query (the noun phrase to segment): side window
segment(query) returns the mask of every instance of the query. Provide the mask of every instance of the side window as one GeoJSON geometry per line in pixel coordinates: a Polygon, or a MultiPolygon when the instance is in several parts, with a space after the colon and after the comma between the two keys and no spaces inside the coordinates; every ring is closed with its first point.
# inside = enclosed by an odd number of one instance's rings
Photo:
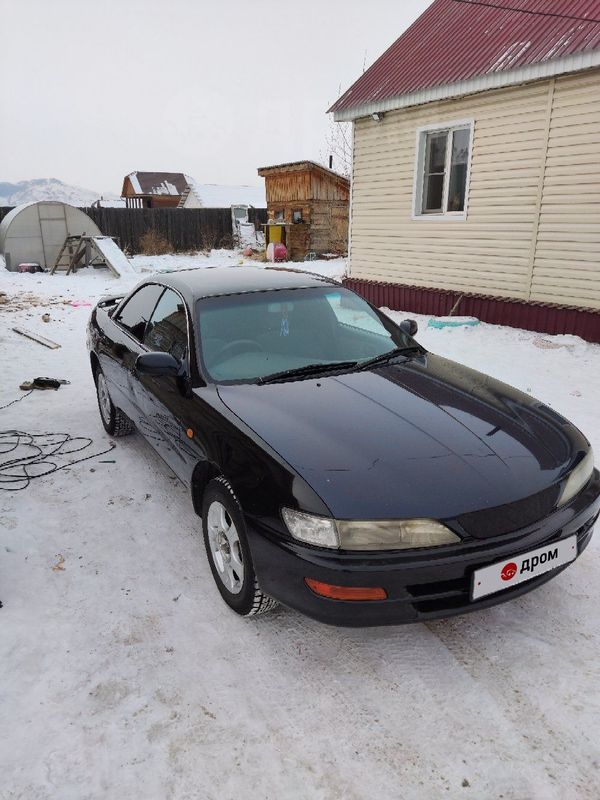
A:
{"type": "Polygon", "coordinates": [[[146,327],[148,321],[164,288],[164,287],[154,284],[150,284],[142,287],[130,298],[118,314],[115,320],[129,331],[137,340],[142,341],[146,327]]]}
{"type": "Polygon", "coordinates": [[[180,295],[167,288],[156,306],[146,330],[143,342],[150,350],[170,353],[179,360],[183,359],[187,351],[188,345],[187,320],[184,305],[180,295]]]}
{"type": "Polygon", "coordinates": [[[415,217],[443,216],[466,219],[469,168],[471,157],[471,144],[474,122],[452,124],[435,129],[423,128],[417,132],[417,161],[415,171],[415,185],[413,213],[415,217]]]}

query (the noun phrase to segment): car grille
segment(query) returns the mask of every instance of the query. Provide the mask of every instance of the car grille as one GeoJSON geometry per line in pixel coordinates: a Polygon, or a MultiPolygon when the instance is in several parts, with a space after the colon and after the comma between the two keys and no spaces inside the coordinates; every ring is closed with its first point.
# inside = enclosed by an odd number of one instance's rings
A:
{"type": "Polygon", "coordinates": [[[492,538],[524,528],[542,519],[552,512],[559,498],[559,486],[552,486],[539,493],[510,504],[461,515],[457,520],[467,534],[477,539],[492,538]]]}
{"type": "MultiPolygon", "coordinates": [[[[469,569],[468,573],[457,579],[407,586],[407,590],[412,597],[412,607],[421,614],[425,614],[475,605],[470,600],[471,576],[473,569],[469,569]]],[[[598,513],[577,530],[578,551],[582,552],[589,542],[593,532],[593,527],[599,517],[598,513]]],[[[526,584],[532,588],[549,577],[549,573],[544,573],[538,577],[531,580],[526,584]]],[[[506,597],[522,588],[523,583],[501,593],[506,597]]],[[[557,537],[554,535],[547,540],[538,544],[537,547],[549,544],[557,537]]],[[[484,561],[475,568],[486,566],[484,561]]]]}

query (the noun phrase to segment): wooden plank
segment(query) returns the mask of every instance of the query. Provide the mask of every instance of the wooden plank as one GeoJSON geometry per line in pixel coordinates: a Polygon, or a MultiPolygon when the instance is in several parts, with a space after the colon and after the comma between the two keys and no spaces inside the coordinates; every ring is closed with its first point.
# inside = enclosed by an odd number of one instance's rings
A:
{"type": "Polygon", "coordinates": [[[13,331],[42,345],[51,349],[57,349],[61,347],[61,345],[26,329],[15,326],[12,329],[13,331]]]}

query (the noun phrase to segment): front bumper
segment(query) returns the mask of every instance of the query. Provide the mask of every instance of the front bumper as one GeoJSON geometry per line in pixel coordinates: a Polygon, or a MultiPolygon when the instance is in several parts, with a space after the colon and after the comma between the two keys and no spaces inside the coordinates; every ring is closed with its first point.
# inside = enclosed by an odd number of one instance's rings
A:
{"type": "Polygon", "coordinates": [[[472,573],[477,569],[577,534],[579,555],[589,543],[600,508],[600,476],[596,470],[590,483],[570,504],[532,526],[495,539],[465,541],[461,544],[427,550],[377,553],[338,553],[282,539],[255,520],[247,520],[247,531],[256,573],[262,590],[282,603],[324,623],[355,627],[399,624],[451,616],[490,607],[522,595],[553,578],[566,567],[557,568],[516,586],[475,601],[470,601],[472,573]],[[321,597],[310,590],[304,581],[306,577],[334,585],[364,587],[384,587],[388,599],[377,601],[340,601],[321,597]]]}

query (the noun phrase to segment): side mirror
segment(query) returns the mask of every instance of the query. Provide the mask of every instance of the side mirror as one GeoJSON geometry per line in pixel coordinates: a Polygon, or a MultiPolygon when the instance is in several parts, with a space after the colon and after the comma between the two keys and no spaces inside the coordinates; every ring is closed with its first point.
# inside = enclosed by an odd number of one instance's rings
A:
{"type": "Polygon", "coordinates": [[[135,370],[141,374],[157,376],[168,376],[177,377],[183,375],[183,366],[172,354],[163,352],[152,352],[139,355],[136,360],[135,365],[135,370]]]}
{"type": "Polygon", "coordinates": [[[411,319],[406,319],[401,322],[399,327],[402,331],[406,333],[412,337],[415,336],[418,331],[418,325],[416,321],[411,319]]]}

